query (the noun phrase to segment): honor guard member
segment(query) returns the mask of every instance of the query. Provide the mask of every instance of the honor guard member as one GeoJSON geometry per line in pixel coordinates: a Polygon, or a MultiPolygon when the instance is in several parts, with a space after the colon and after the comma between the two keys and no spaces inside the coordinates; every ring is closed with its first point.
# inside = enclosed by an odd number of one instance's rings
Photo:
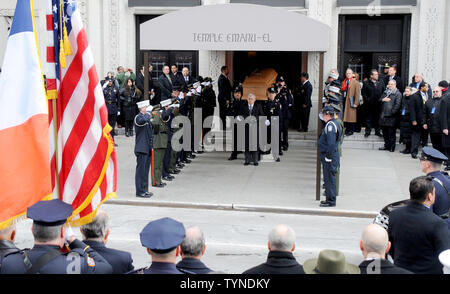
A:
{"type": "Polygon", "coordinates": [[[148,253],[153,258],[150,267],[140,269],[130,272],[130,274],[179,274],[190,273],[176,268],[176,260],[180,253],[180,245],[185,237],[185,229],[182,223],[168,217],[149,222],[140,233],[140,238],[142,246],[146,248],[148,253]]]}
{"type": "MultiPolygon", "coordinates": [[[[272,142],[271,131],[272,117],[277,117],[278,122],[280,127],[279,128],[278,137],[279,145],[279,149],[281,147],[281,132],[280,134],[281,126],[281,118],[280,120],[281,108],[280,101],[275,99],[277,94],[277,90],[273,87],[267,89],[268,97],[266,104],[265,111],[267,118],[266,125],[268,129],[267,131],[268,141],[270,145],[272,142]]],[[[279,154],[273,154],[275,161],[280,162],[279,155],[283,155],[281,148],[279,150],[279,154]]],[[[273,153],[273,148],[271,152],[273,153]]]]}
{"type": "Polygon", "coordinates": [[[162,176],[164,160],[164,156],[168,145],[168,128],[166,123],[170,118],[170,113],[167,112],[165,108],[171,103],[171,98],[166,100],[162,101],[160,105],[163,109],[157,111],[153,111],[151,123],[152,121],[154,135],[153,136],[153,143],[152,166],[151,170],[152,172],[152,186],[161,188],[167,185],[162,182],[162,176]]]}
{"type": "Polygon", "coordinates": [[[326,124],[319,138],[318,145],[322,163],[325,186],[326,201],[322,201],[320,205],[322,207],[332,207],[336,206],[336,175],[339,165],[339,156],[338,149],[340,134],[342,131],[334,117],[334,108],[327,105],[319,115],[320,117],[326,124]]]}
{"type": "MultiPolygon", "coordinates": [[[[170,174],[176,174],[180,171],[174,172],[172,168],[171,162],[176,159],[176,153],[174,157],[171,142],[174,133],[174,129],[171,125],[175,114],[174,113],[172,108],[166,109],[169,116],[169,118],[166,122],[168,133],[167,147],[165,151],[163,163],[162,179],[165,181],[172,181],[175,177],[170,174]]],[[[182,87],[178,85],[173,85],[172,96],[177,98],[182,87]]],[[[169,100],[171,105],[172,101],[173,100],[169,100]]]]}
{"type": "Polygon", "coordinates": [[[291,118],[291,112],[290,108],[293,107],[294,103],[293,97],[289,89],[287,88],[285,80],[283,76],[280,76],[277,80],[277,87],[278,91],[277,98],[281,104],[281,109],[282,115],[280,119],[281,123],[280,133],[282,133],[282,145],[280,146],[282,150],[287,151],[289,146],[288,140],[288,136],[289,122],[291,118]]]}
{"type": "MultiPolygon", "coordinates": [[[[227,104],[227,109],[226,116],[232,116],[230,117],[235,118],[239,115],[239,111],[242,103],[243,89],[242,84],[237,85],[233,90],[233,97],[231,101],[227,104]]],[[[238,136],[237,131],[238,133],[238,128],[236,124],[233,124],[233,131],[232,129],[233,137],[233,150],[228,160],[233,160],[237,159],[237,155],[241,153],[242,153],[242,151],[238,151],[238,136]]]]}
{"type": "Polygon", "coordinates": [[[3,261],[0,274],[106,274],[112,274],[112,267],[103,257],[87,245],[76,238],[71,229],[65,229],[64,225],[68,217],[72,215],[73,210],[71,205],[64,202],[58,199],[47,201],[40,201],[31,206],[27,210],[27,217],[33,220],[32,232],[34,237],[34,247],[30,250],[25,250],[7,255],[3,261]],[[61,249],[65,244],[65,239],[69,244],[70,252],[62,254],[61,249]],[[29,262],[24,262],[23,253],[29,258],[29,262]]]}
{"type": "Polygon", "coordinates": [[[135,116],[134,122],[136,137],[134,153],[136,154],[137,161],[135,177],[136,197],[149,198],[154,194],[148,192],[148,184],[149,172],[152,159],[153,139],[153,125],[152,125],[150,113],[153,107],[150,105],[149,100],[145,100],[137,103],[140,112],[135,116]]]}
{"type": "MultiPolygon", "coordinates": [[[[115,80],[112,78],[108,78],[107,82],[104,85],[103,92],[107,109],[108,111],[108,121],[109,125],[114,129],[111,131],[111,135],[114,140],[115,132],[115,126],[117,121],[117,117],[119,112],[118,102],[119,104],[119,89],[115,84],[115,80]]],[[[115,146],[117,146],[116,143],[115,146]]]]}
{"type": "Polygon", "coordinates": [[[442,218],[447,221],[448,226],[450,230],[450,220],[449,216],[450,204],[450,178],[447,172],[442,172],[441,169],[442,163],[447,161],[449,159],[439,151],[433,148],[429,147],[423,147],[422,152],[420,159],[422,171],[433,178],[433,183],[435,187],[435,199],[434,203],[431,208],[434,213],[442,218]]]}

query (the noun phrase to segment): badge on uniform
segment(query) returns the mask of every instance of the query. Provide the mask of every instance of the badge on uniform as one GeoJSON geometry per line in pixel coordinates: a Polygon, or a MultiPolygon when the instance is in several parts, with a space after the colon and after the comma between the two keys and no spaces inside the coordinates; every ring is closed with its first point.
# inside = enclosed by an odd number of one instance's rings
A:
{"type": "Polygon", "coordinates": [[[401,114],[403,117],[406,113],[406,109],[403,109],[401,114]]]}
{"type": "Polygon", "coordinates": [[[431,111],[431,114],[435,114],[436,107],[433,107],[431,111]]]}
{"type": "Polygon", "coordinates": [[[94,260],[94,259],[89,256],[87,256],[87,262],[88,266],[93,267],[97,266],[96,265],[95,261],[94,260]]]}

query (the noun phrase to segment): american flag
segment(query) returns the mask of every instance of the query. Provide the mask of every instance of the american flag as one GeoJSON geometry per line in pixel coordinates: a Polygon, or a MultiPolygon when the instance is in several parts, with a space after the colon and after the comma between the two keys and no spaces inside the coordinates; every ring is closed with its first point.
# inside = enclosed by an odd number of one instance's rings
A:
{"type": "Polygon", "coordinates": [[[56,98],[56,108],[54,109],[53,100],[49,100],[49,124],[53,198],[58,198],[73,205],[74,212],[69,221],[70,225],[79,226],[91,221],[100,205],[108,199],[116,196],[117,171],[116,156],[113,139],[110,134],[111,128],[108,123],[108,114],[90,46],[82,22],[80,13],[75,0],[47,0],[47,30],[48,34],[47,59],[47,90],[49,99],[56,98]]]}

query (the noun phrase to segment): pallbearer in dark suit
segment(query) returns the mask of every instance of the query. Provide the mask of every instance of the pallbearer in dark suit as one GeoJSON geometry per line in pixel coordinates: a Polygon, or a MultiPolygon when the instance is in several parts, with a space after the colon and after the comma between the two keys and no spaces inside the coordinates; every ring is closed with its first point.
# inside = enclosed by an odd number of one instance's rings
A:
{"type": "Polygon", "coordinates": [[[188,68],[186,67],[185,66],[182,70],[182,77],[184,81],[184,83],[182,91],[186,93],[188,92],[188,85],[190,85],[194,83],[192,76],[191,76],[188,68]]]}
{"type": "Polygon", "coordinates": [[[218,79],[218,91],[219,113],[223,126],[225,125],[226,121],[226,109],[227,101],[231,100],[232,87],[229,79],[228,78],[228,74],[229,72],[227,66],[222,66],[221,70],[221,74],[218,79]]]}
{"type": "Polygon", "coordinates": [[[289,146],[288,139],[288,134],[289,122],[291,118],[291,109],[294,105],[294,100],[290,91],[287,87],[284,77],[280,76],[277,80],[277,85],[278,93],[276,99],[280,101],[281,107],[282,118],[280,131],[282,135],[282,150],[287,151],[289,146]]]}
{"type": "Polygon", "coordinates": [[[249,123],[245,125],[245,161],[244,165],[249,165],[251,161],[256,166],[258,166],[258,125],[259,117],[264,115],[261,105],[255,103],[256,97],[254,94],[250,93],[247,99],[247,103],[242,103],[241,106],[240,116],[241,116],[245,119],[251,117],[249,123]],[[256,143],[255,141],[251,138],[256,138],[256,143]],[[254,132],[256,132],[256,136],[255,136],[254,132]]]}
{"type": "Polygon", "coordinates": [[[389,239],[392,244],[390,254],[393,258],[396,265],[413,272],[417,274],[443,274],[442,265],[439,261],[438,256],[441,252],[450,249],[450,234],[446,222],[432,212],[431,207],[435,200],[435,190],[432,178],[427,176],[424,176],[413,179],[410,183],[410,202],[407,206],[396,209],[390,213],[388,229],[389,239]]]}
{"type": "Polygon", "coordinates": [[[309,80],[309,74],[305,72],[301,74],[301,78],[300,97],[300,105],[295,106],[300,109],[299,110],[300,115],[301,127],[298,131],[304,132],[308,132],[309,119],[310,115],[310,110],[312,106],[311,98],[312,94],[313,88],[309,80]]]}
{"type": "Polygon", "coordinates": [[[149,100],[145,100],[137,103],[140,112],[135,118],[134,122],[136,133],[136,142],[134,151],[137,158],[137,162],[135,178],[136,196],[139,197],[150,198],[153,194],[148,191],[148,184],[149,172],[152,158],[153,140],[153,127],[150,114],[152,108],[149,104],[149,100]]]}

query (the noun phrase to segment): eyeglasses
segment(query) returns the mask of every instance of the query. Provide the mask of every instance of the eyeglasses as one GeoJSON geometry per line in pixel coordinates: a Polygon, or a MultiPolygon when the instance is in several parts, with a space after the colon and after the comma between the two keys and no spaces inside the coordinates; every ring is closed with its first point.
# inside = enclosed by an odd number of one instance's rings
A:
{"type": "Polygon", "coordinates": [[[431,91],[434,93],[438,93],[440,91],[431,91]]]}

